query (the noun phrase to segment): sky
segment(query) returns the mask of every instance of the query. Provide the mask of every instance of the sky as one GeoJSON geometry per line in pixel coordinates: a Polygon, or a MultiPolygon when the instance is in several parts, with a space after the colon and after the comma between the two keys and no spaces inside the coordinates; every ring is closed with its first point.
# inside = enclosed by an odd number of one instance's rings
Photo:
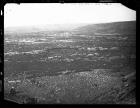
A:
{"type": "Polygon", "coordinates": [[[10,27],[27,26],[51,24],[71,24],[86,23],[90,23],[92,24],[97,23],[114,22],[123,21],[127,21],[136,20],[136,11],[130,9],[119,3],[72,3],[68,4],[52,3],[45,3],[47,4],[41,3],[38,4],[36,3],[33,4],[29,3],[30,4],[26,3],[27,4],[21,3],[20,5],[18,4],[9,3],[4,6],[4,27],[10,27]]]}

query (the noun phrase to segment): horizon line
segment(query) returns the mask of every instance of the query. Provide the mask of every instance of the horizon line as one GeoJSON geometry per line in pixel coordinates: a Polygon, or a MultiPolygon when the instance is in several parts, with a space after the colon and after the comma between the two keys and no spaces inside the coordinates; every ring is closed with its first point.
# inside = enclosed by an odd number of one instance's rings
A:
{"type": "Polygon", "coordinates": [[[79,23],[62,23],[50,24],[51,23],[47,24],[41,24],[33,25],[29,25],[21,26],[23,25],[17,26],[9,26],[5,27],[4,25],[5,30],[7,28],[11,28],[24,27],[30,27],[34,26],[35,27],[39,26],[52,25],[76,25],[80,24],[78,25],[83,24],[90,24],[88,25],[95,24],[102,24],[111,23],[115,23],[119,22],[117,23],[122,22],[137,21],[135,20],[125,20],[123,21],[117,21],[103,22],[96,22],[98,23],[94,22],[86,22],[88,23],[85,22],[81,23],[83,22],[79,23]]]}

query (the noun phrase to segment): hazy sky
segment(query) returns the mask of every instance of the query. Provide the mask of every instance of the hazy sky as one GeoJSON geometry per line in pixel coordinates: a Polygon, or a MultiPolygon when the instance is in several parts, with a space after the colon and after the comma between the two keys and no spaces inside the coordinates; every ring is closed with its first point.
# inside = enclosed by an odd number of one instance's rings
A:
{"type": "Polygon", "coordinates": [[[55,3],[49,4],[51,3],[41,4],[42,3],[38,4],[34,3],[35,4],[29,4],[25,3],[27,4],[19,4],[21,5],[15,4],[6,4],[4,8],[4,27],[21,26],[39,25],[52,24],[62,24],[81,23],[95,23],[110,22],[123,21],[136,20],[136,11],[130,9],[124,6],[119,3],[111,3],[107,5],[102,3],[96,3],[84,4],[86,3],[81,4],[75,3],[77,4],[63,4],[55,3]]]}

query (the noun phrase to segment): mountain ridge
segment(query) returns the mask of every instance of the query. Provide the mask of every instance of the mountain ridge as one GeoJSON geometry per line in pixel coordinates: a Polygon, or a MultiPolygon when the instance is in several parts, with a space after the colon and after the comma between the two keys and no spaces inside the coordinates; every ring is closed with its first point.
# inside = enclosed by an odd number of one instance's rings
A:
{"type": "Polygon", "coordinates": [[[96,34],[94,33],[107,34],[115,34],[113,33],[122,34],[136,34],[136,21],[125,21],[121,22],[116,22],[106,23],[92,24],[80,27],[74,30],[76,34],[92,35],[96,34]]]}

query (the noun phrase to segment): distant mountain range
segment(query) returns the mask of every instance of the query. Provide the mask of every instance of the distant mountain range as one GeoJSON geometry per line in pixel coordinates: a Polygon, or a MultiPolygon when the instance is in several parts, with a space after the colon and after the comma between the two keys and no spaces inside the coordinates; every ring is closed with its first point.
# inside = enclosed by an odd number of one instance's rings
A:
{"type": "Polygon", "coordinates": [[[23,26],[15,27],[5,27],[4,29],[5,33],[29,33],[33,32],[48,31],[70,31],[77,28],[78,27],[84,26],[89,24],[82,23],[84,24],[51,24],[45,25],[31,26],[25,26],[21,27],[23,26]]]}
{"type": "Polygon", "coordinates": [[[76,34],[88,35],[101,34],[136,34],[136,21],[126,21],[122,22],[117,22],[107,23],[91,24],[62,24],[48,25],[36,26],[20,27],[9,27],[4,29],[5,33],[28,33],[44,31],[71,31],[75,33],[76,34]]]}
{"type": "Polygon", "coordinates": [[[127,21],[123,22],[116,22],[108,23],[92,24],[80,27],[78,27],[78,28],[74,30],[76,32],[74,33],[87,35],[100,34],[136,34],[136,21],[127,21]]]}

